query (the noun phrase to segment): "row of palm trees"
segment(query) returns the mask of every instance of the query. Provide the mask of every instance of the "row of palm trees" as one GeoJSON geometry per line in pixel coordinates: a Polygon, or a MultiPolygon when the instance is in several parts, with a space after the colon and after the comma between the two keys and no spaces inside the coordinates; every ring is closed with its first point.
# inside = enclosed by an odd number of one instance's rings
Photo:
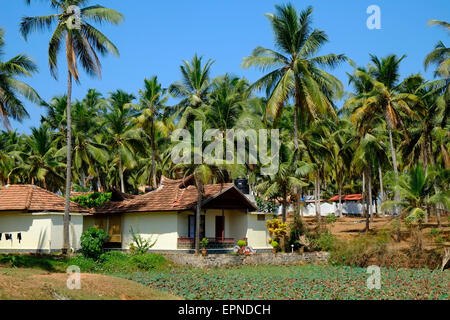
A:
{"type": "MultiPolygon", "coordinates": [[[[301,197],[312,192],[315,196],[317,217],[320,221],[320,198],[339,194],[339,215],[342,215],[342,194],[363,192],[367,217],[374,217],[373,199],[380,197],[387,205],[382,208],[399,214],[404,201],[415,197],[405,195],[405,183],[414,183],[414,179],[404,176],[416,171],[418,162],[426,175],[433,178],[421,205],[426,203],[424,219],[430,214],[444,211],[448,192],[450,160],[448,152],[450,145],[448,117],[449,111],[449,50],[441,41],[425,59],[425,68],[435,66],[435,80],[427,81],[419,74],[400,79],[399,67],[405,56],[389,55],[382,58],[370,55],[368,66],[359,67],[343,54],[316,55],[318,51],[328,40],[326,32],[313,28],[311,20],[313,9],[309,7],[299,12],[291,5],[275,6],[275,13],[266,15],[274,32],[275,50],[258,46],[243,62],[243,68],[257,67],[265,74],[253,84],[242,78],[227,74],[214,78],[209,75],[215,61],[196,56],[180,65],[181,80],[164,89],[156,76],[146,79],[137,96],[120,90],[104,95],[92,88],[82,100],[71,101],[72,80],[80,81],[77,62],[91,75],[99,75],[101,68],[97,53],[118,53],[117,47],[87,21],[119,23],[123,18],[119,12],[96,5],[81,9],[81,29],[73,29],[68,22],[73,16],[70,5],[83,6],[87,1],[76,0],[62,1],[53,0],[49,3],[59,13],[43,17],[23,18],[20,31],[26,38],[31,31],[47,29],[56,24],[49,45],[49,63],[52,75],[56,77],[58,51],[64,41],[68,68],[68,92],[45,103],[32,88],[17,80],[17,76],[30,76],[37,69],[31,59],[22,54],[0,65],[0,114],[7,130],[0,133],[0,183],[34,183],[54,191],[65,192],[68,201],[71,189],[104,191],[115,187],[123,192],[137,192],[140,186],[158,187],[161,176],[176,177],[194,173],[197,187],[201,192],[205,183],[248,177],[253,188],[261,197],[283,203],[283,219],[286,219],[287,202],[295,203],[295,216],[302,215],[301,197]],[[207,163],[184,165],[173,164],[171,157],[171,133],[178,128],[193,130],[193,120],[203,122],[203,129],[216,128],[223,134],[230,128],[279,129],[281,141],[279,171],[273,176],[260,175],[261,164],[211,165],[207,163]],[[35,102],[39,101],[49,110],[38,128],[33,128],[30,135],[22,135],[10,130],[9,119],[22,120],[27,114],[18,94],[35,102]],[[355,71],[347,76],[353,92],[345,94],[341,81],[327,71],[342,63],[350,63],[355,71]],[[335,101],[344,96],[345,102],[341,109],[336,108],[335,101]],[[178,104],[169,105],[168,97],[178,98],[178,104]],[[256,93],[261,90],[265,91],[264,98],[256,93]],[[428,199],[440,199],[436,203],[428,199]]],[[[446,22],[432,21],[448,29],[446,22]]],[[[67,202],[65,228],[69,218],[67,202]]],[[[199,204],[203,195],[199,191],[199,204]]],[[[3,38],[0,32],[0,47],[3,38]]]]}

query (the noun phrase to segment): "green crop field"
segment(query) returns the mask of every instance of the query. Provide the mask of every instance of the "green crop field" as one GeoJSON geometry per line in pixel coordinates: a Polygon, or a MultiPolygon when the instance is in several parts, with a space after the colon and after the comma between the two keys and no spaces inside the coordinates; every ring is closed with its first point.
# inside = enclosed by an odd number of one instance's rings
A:
{"type": "Polygon", "coordinates": [[[165,271],[146,273],[138,273],[123,276],[129,279],[135,280],[152,288],[165,291],[189,299],[378,299],[450,299],[450,271],[439,272],[426,269],[417,270],[413,269],[397,270],[385,268],[381,268],[381,289],[367,289],[366,281],[370,275],[365,268],[337,267],[304,265],[306,266],[264,266],[206,270],[177,268],[170,271],[165,271]]]}

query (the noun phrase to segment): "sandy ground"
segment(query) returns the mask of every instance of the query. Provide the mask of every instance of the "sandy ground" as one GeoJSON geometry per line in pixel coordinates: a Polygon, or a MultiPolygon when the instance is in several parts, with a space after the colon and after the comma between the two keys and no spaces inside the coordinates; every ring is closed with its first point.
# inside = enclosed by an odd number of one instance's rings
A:
{"type": "Polygon", "coordinates": [[[33,269],[11,268],[0,267],[0,299],[27,300],[31,299],[46,300],[62,300],[73,299],[78,300],[82,299],[97,300],[142,300],[179,299],[169,294],[151,289],[134,281],[108,276],[96,274],[81,274],[81,289],[77,290],[72,290],[68,289],[66,283],[69,275],[62,273],[51,273],[44,271],[33,269]]]}
{"type": "MultiPolygon", "coordinates": [[[[334,235],[341,239],[349,240],[365,233],[365,218],[361,217],[341,217],[343,218],[338,218],[336,222],[327,226],[334,235]]],[[[370,233],[374,234],[384,229],[387,230],[393,230],[396,219],[392,217],[375,217],[373,221],[370,224],[370,233]]],[[[428,224],[424,224],[423,234],[424,248],[432,248],[438,245],[435,240],[430,234],[431,228],[437,228],[438,225],[435,217],[431,217],[428,224]]],[[[404,223],[402,223],[401,234],[402,232],[402,240],[400,243],[394,242],[391,245],[397,248],[400,249],[410,246],[410,232],[404,223]]],[[[447,217],[442,217],[441,222],[442,222],[441,235],[444,238],[445,242],[439,245],[450,246],[450,223],[447,217]]],[[[310,229],[316,228],[317,224],[315,217],[305,217],[304,220],[310,229]]]]}

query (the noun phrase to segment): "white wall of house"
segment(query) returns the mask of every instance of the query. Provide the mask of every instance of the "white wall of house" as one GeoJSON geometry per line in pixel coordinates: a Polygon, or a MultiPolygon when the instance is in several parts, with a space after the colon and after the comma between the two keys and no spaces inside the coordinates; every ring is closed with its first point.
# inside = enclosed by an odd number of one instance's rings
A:
{"type": "Polygon", "coordinates": [[[178,228],[178,219],[177,212],[152,212],[150,213],[127,213],[122,216],[122,249],[129,249],[129,246],[132,242],[132,237],[130,233],[130,227],[133,227],[134,232],[141,234],[146,239],[156,240],[155,245],[150,250],[177,250],[178,228]]]}
{"type": "Polygon", "coordinates": [[[267,230],[266,225],[266,221],[270,219],[272,215],[263,215],[265,220],[258,220],[258,213],[249,213],[247,216],[247,226],[248,224],[247,233],[248,245],[255,249],[268,249],[272,247],[267,243],[270,236],[267,230]]]}
{"type": "MultiPolygon", "coordinates": [[[[0,250],[8,251],[27,252],[44,252],[57,251],[62,248],[63,230],[62,231],[63,217],[63,213],[4,213],[0,214],[0,233],[2,233],[2,237],[0,241],[0,250]],[[12,234],[12,240],[6,240],[5,234],[12,234]],[[19,242],[17,233],[21,233],[22,240],[19,242]]],[[[70,231],[71,247],[77,250],[80,248],[80,238],[83,228],[83,217],[79,214],[72,214],[71,217],[70,231]]]]}

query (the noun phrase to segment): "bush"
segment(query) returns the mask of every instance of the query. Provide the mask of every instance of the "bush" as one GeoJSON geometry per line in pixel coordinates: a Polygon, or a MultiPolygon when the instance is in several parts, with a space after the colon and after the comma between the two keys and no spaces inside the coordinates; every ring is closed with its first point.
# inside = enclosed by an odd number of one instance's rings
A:
{"type": "Polygon", "coordinates": [[[203,238],[201,241],[201,247],[205,249],[208,245],[209,242],[207,238],[203,238]]]}
{"type": "Polygon", "coordinates": [[[71,198],[71,200],[85,207],[91,208],[95,208],[100,206],[110,201],[111,199],[112,193],[107,193],[96,192],[85,195],[83,195],[71,198]]]}
{"type": "Polygon", "coordinates": [[[328,230],[323,231],[325,232],[320,233],[318,237],[315,239],[313,239],[313,243],[316,248],[322,251],[330,251],[335,247],[337,240],[337,238],[328,230]]]}
{"type": "Polygon", "coordinates": [[[325,219],[326,224],[332,224],[336,222],[337,221],[337,217],[333,214],[326,216],[325,219]]]}
{"type": "Polygon", "coordinates": [[[81,234],[81,250],[84,256],[84,257],[91,258],[97,260],[102,253],[104,244],[108,238],[108,234],[104,230],[91,227],[91,228],[81,234]]]}
{"type": "Polygon", "coordinates": [[[330,258],[329,262],[333,265],[344,265],[356,267],[367,267],[372,259],[378,261],[387,253],[387,241],[384,236],[377,237],[367,236],[359,236],[358,238],[348,241],[336,241],[330,253],[330,258]]]}
{"type": "Polygon", "coordinates": [[[247,244],[248,243],[244,240],[240,240],[238,241],[237,242],[237,246],[241,247],[241,248],[246,246],[247,244]]]}

